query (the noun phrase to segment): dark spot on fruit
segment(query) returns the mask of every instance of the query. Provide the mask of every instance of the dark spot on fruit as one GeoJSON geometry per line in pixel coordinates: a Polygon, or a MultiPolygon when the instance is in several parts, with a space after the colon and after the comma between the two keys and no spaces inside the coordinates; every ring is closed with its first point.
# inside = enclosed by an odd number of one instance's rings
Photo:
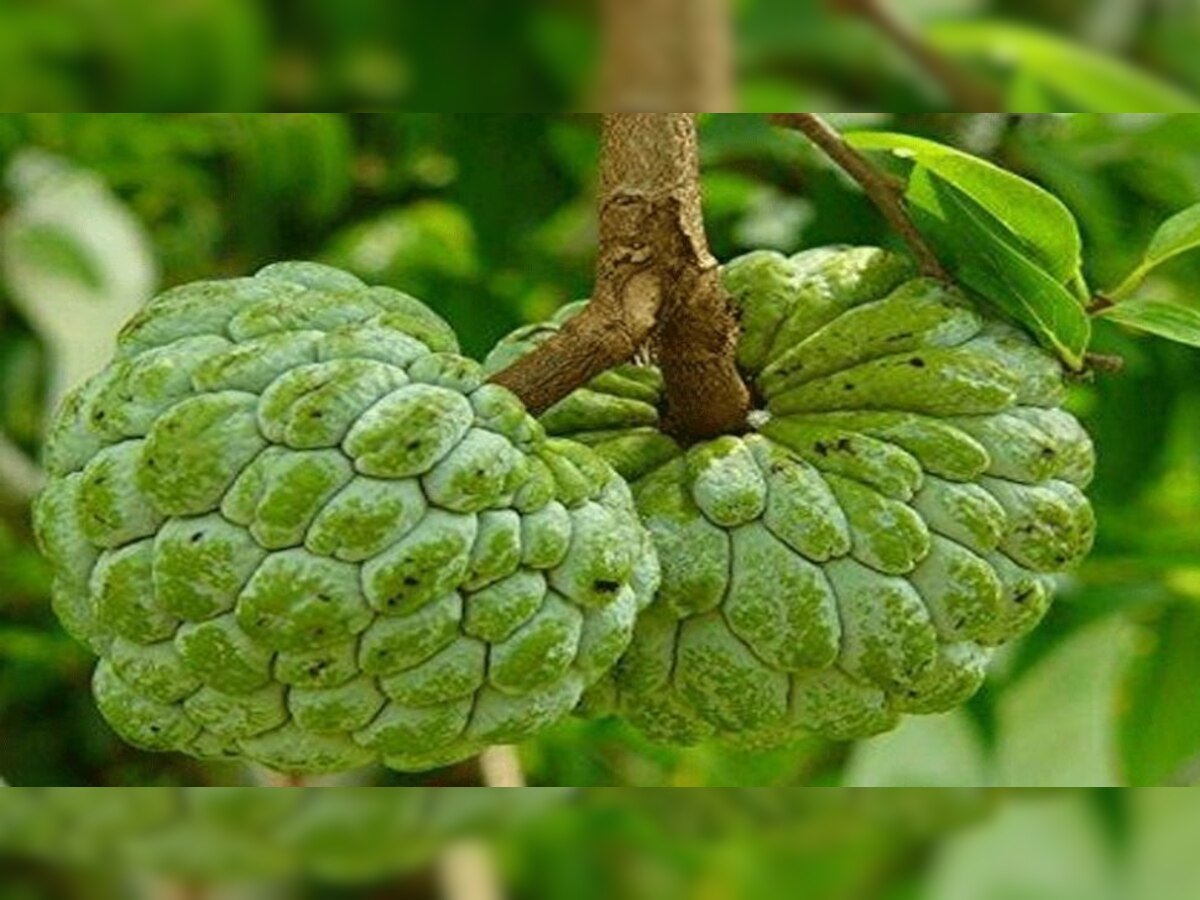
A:
{"type": "Polygon", "coordinates": [[[843,391],[851,391],[855,389],[855,384],[847,382],[843,386],[843,391]]]}
{"type": "Polygon", "coordinates": [[[307,669],[307,673],[310,678],[315,678],[321,675],[328,666],[329,664],[327,660],[319,660],[310,665],[307,669]]]}
{"type": "Polygon", "coordinates": [[[612,593],[618,590],[620,584],[616,581],[599,579],[594,581],[594,587],[596,591],[603,593],[612,593]]]}
{"type": "Polygon", "coordinates": [[[420,448],[421,444],[421,440],[412,440],[406,445],[406,449],[410,451],[414,451],[420,448]]]}
{"type": "Polygon", "coordinates": [[[259,627],[265,627],[268,623],[268,618],[264,616],[260,616],[256,621],[256,625],[259,627]]]}
{"type": "Polygon", "coordinates": [[[313,630],[312,634],[316,637],[322,637],[325,633],[325,629],[322,627],[318,627],[313,630]]]}
{"type": "Polygon", "coordinates": [[[194,532],[190,538],[190,542],[194,544],[202,540],[203,536],[203,532],[194,532]]]}
{"type": "Polygon", "coordinates": [[[1054,448],[1046,446],[1041,449],[1040,454],[1043,458],[1052,458],[1057,454],[1054,448]]]}
{"type": "Polygon", "coordinates": [[[845,452],[852,452],[852,441],[848,438],[840,438],[836,444],[836,449],[845,452]]]}
{"type": "Polygon", "coordinates": [[[316,419],[323,419],[323,411],[319,410],[315,410],[310,413],[310,417],[316,419]]]}
{"type": "Polygon", "coordinates": [[[421,582],[417,577],[409,575],[411,576],[407,576],[403,579],[403,583],[407,586],[412,587],[417,585],[421,582]]]}
{"type": "Polygon", "coordinates": [[[897,342],[909,339],[913,336],[913,332],[908,331],[893,335],[887,338],[887,342],[897,342]]]}
{"type": "Polygon", "coordinates": [[[328,603],[332,601],[332,598],[326,594],[320,593],[316,595],[318,600],[323,603],[328,603]]]}
{"type": "Polygon", "coordinates": [[[1014,602],[1017,604],[1024,604],[1034,593],[1034,588],[1027,588],[1027,589],[1018,594],[1014,598],[1014,602]]]}
{"type": "Polygon", "coordinates": [[[93,417],[95,421],[99,422],[104,420],[106,416],[105,412],[102,410],[96,412],[93,417]]]}
{"type": "Polygon", "coordinates": [[[922,358],[918,357],[914,357],[909,360],[909,365],[915,368],[921,368],[925,367],[926,363],[922,358]]]}
{"type": "Polygon", "coordinates": [[[823,442],[819,441],[814,444],[814,451],[823,457],[828,455],[829,450],[827,445],[823,442]]]}

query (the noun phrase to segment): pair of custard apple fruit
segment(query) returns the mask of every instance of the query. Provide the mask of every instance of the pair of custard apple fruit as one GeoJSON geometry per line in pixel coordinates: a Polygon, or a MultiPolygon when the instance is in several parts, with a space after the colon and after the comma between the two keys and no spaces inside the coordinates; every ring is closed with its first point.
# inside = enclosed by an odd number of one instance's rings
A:
{"type": "Polygon", "coordinates": [[[686,744],[714,737],[774,746],[806,733],[853,740],[893,728],[903,713],[933,713],[963,702],[981,685],[991,650],[1029,631],[1047,610],[1054,576],[1089,550],[1095,523],[1083,490],[1093,471],[1092,443],[1066,411],[1061,364],[1029,338],[945,285],[915,276],[906,259],[875,248],[821,248],[792,256],[757,251],[726,265],[723,276],[742,323],[737,362],[760,403],[742,432],[684,446],[662,430],[662,378],[654,365],[624,365],[602,374],[535,420],[514,395],[486,379],[541,343],[582,306],[504,338],[482,365],[461,356],[450,326],[414,298],[314,263],[277,263],[248,278],[190,284],[162,293],[123,329],[113,363],[67,398],[46,444],[49,485],[34,508],[37,535],[56,572],[52,603],[63,626],[98,655],[93,690],[104,718],[132,744],[207,758],[242,757],[282,771],[326,772],[375,763],[413,771],[460,761],[490,744],[522,741],[573,713],[620,715],[655,739],[686,744]]]}

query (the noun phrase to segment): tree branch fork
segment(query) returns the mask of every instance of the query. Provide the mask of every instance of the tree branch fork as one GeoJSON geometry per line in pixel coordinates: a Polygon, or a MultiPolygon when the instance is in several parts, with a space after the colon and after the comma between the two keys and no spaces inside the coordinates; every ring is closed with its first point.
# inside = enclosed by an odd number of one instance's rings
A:
{"type": "Polygon", "coordinates": [[[513,390],[536,415],[591,379],[647,348],[663,370],[665,389],[664,428],[684,440],[699,439],[743,428],[751,397],[734,364],[738,326],[720,280],[719,264],[708,248],[701,207],[698,150],[694,113],[613,113],[603,116],[599,211],[599,249],[593,298],[584,311],[534,351],[494,377],[494,381],[513,390]]]}

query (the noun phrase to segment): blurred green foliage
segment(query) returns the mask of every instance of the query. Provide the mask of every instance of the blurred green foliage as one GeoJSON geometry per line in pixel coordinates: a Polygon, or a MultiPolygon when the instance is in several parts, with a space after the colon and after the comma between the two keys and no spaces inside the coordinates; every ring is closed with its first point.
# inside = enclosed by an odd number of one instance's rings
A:
{"type": "Polygon", "coordinates": [[[397,897],[472,900],[479,897],[666,900],[772,900],[784,896],[842,900],[1191,900],[1200,870],[1193,850],[1200,831],[1195,791],[1001,790],[723,790],[664,792],[618,789],[578,791],[572,796],[503,798],[486,790],[422,792],[342,789],[299,792],[238,790],[173,792],[153,791],[0,791],[0,872],[8,897],[24,900],[97,900],[110,897],[275,898],[397,897]],[[445,840],[455,832],[473,836],[470,845],[445,840]],[[435,867],[420,867],[437,852],[435,867]]]}
{"type": "MultiPolygon", "coordinates": [[[[595,105],[596,0],[528,0],[500,5],[488,0],[459,0],[451,6],[366,0],[210,0],[204,3],[145,0],[0,0],[5,27],[0,34],[0,105],[9,110],[141,110],[156,111],[387,109],[514,112],[584,109],[595,105]]],[[[884,0],[901,18],[980,75],[1013,111],[1196,109],[1200,70],[1193,48],[1200,37],[1200,21],[1190,0],[884,0]]],[[[739,102],[746,111],[877,109],[912,111],[945,109],[954,103],[913,61],[865,23],[834,11],[831,0],[730,0],[736,15],[739,102]]]]}
{"type": "MultiPolygon", "coordinates": [[[[513,327],[588,293],[595,247],[593,203],[598,121],[585,115],[345,114],[42,114],[0,115],[0,169],[10,176],[0,204],[0,240],[34,201],[12,186],[13,166],[38,151],[93,174],[141,232],[149,260],[125,260],[157,275],[158,288],[202,277],[242,274],[280,258],[321,258],[418,295],[450,320],[474,356],[513,327]]],[[[1091,492],[1101,521],[1093,558],[1064,585],[1047,623],[1016,649],[998,658],[983,693],[960,713],[910,722],[898,733],[856,746],[811,740],[766,755],[718,745],[679,749],[656,746],[612,721],[569,723],[522,749],[534,783],[585,785],[1069,785],[1193,783],[1200,773],[1200,505],[1200,353],[1097,321],[1095,350],[1124,356],[1126,370],[1077,387],[1071,402],[1097,441],[1100,471],[1091,492]]],[[[1135,265],[1159,222],[1200,198],[1200,115],[1043,115],[902,113],[833,116],[841,127],[877,127],[937,139],[989,158],[1062,196],[1081,222],[1089,284],[1114,284],[1135,265]]],[[[98,719],[88,692],[89,660],[57,627],[47,605],[47,574],[30,543],[24,509],[18,506],[0,524],[0,771],[13,784],[232,784],[249,777],[240,770],[141,753],[122,745],[98,719]]],[[[773,129],[758,115],[702,118],[705,201],[712,244],[723,260],[755,246],[790,250],[834,242],[899,244],[864,197],[796,134],[773,129]]],[[[9,449],[36,458],[47,393],[66,364],[29,311],[54,317],[59,291],[28,295],[24,258],[21,277],[0,263],[0,433],[9,449]]],[[[75,253],[39,255],[39,265],[67,286],[96,259],[118,264],[78,236],[100,219],[82,206],[69,209],[75,253]]],[[[1152,274],[1142,292],[1196,307],[1200,256],[1177,257],[1152,274]]],[[[413,781],[474,784],[479,776],[468,765],[413,781]]],[[[61,339],[97,346],[96,333],[61,339]]],[[[16,493],[0,469],[0,496],[16,493]]],[[[119,285],[120,271],[99,276],[119,285]]]]}

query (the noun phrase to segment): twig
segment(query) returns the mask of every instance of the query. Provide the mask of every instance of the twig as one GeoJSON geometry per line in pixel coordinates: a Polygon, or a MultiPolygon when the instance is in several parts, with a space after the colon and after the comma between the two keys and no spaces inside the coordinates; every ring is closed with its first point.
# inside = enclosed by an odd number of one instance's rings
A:
{"type": "Polygon", "coordinates": [[[720,280],[718,263],[708,250],[700,204],[698,146],[693,113],[613,113],[604,115],[599,206],[600,239],[595,289],[589,306],[540,347],[492,379],[515,392],[533,413],[540,413],[602,371],[631,358],[648,340],[652,342],[665,376],[668,427],[679,436],[704,437],[742,428],[750,398],[733,362],[738,328],[720,280]]]}
{"type": "Polygon", "coordinates": [[[519,755],[515,747],[508,745],[497,745],[486,749],[479,755],[479,765],[483,784],[492,787],[515,788],[526,787],[526,782],[519,755]]]}
{"type": "Polygon", "coordinates": [[[804,134],[857,183],[878,208],[888,223],[901,237],[909,247],[924,274],[943,280],[949,280],[949,276],[904,209],[902,187],[894,178],[878,169],[865,157],[847,143],[837,131],[818,115],[809,113],[783,113],[770,115],[771,121],[778,125],[800,131],[804,134]]]}
{"type": "Polygon", "coordinates": [[[928,75],[941,86],[958,112],[1001,112],[1005,108],[1001,98],[995,90],[979,81],[931,45],[907,22],[898,16],[884,0],[826,0],[835,10],[862,18],[905,53],[928,75]]]}
{"type": "Polygon", "coordinates": [[[452,843],[443,849],[437,858],[437,875],[441,896],[447,900],[502,900],[504,893],[491,848],[485,841],[477,839],[464,839],[452,843]]]}
{"type": "Polygon", "coordinates": [[[277,788],[288,788],[313,786],[308,776],[300,773],[286,773],[256,766],[255,771],[256,778],[264,787],[277,788]]]}

